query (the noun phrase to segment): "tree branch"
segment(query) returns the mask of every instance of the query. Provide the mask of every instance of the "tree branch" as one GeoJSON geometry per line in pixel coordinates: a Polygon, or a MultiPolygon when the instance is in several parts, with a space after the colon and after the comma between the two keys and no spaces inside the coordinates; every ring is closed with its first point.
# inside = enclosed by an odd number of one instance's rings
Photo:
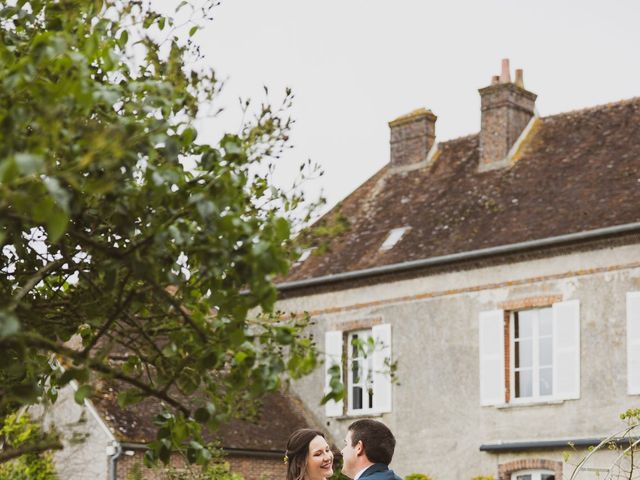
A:
{"type": "Polygon", "coordinates": [[[51,262],[45,265],[29,278],[23,287],[19,288],[17,292],[14,296],[8,310],[14,310],[17,306],[23,297],[48,275],[50,271],[66,263],[66,259],[64,257],[51,262]]]}
{"type": "MultiPolygon", "coordinates": [[[[168,393],[160,391],[145,383],[135,378],[126,375],[115,369],[96,360],[84,357],[81,352],[64,346],[53,341],[36,334],[26,332],[19,335],[32,346],[42,348],[47,350],[80,362],[84,362],[90,369],[129,384],[150,395],[164,401],[188,417],[190,414],[190,410],[180,402],[168,395],[168,393]]],[[[0,340],[0,347],[3,345],[0,340]]]]}
{"type": "Polygon", "coordinates": [[[29,445],[25,445],[7,450],[0,450],[0,464],[1,464],[19,457],[26,454],[37,454],[52,450],[59,450],[64,447],[58,439],[54,439],[52,440],[45,440],[29,445]]]}

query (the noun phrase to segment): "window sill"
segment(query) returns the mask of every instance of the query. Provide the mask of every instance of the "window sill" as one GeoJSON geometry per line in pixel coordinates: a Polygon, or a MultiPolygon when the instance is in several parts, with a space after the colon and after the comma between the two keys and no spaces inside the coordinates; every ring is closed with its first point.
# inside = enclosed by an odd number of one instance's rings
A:
{"type": "Polygon", "coordinates": [[[525,402],[507,403],[495,406],[495,408],[500,409],[508,409],[522,407],[549,406],[547,405],[561,405],[566,401],[563,399],[549,399],[547,400],[537,400],[529,402],[525,402]]]}
{"type": "Polygon", "coordinates": [[[333,417],[333,419],[341,421],[357,419],[362,418],[381,418],[384,414],[380,412],[364,412],[362,413],[348,413],[344,415],[333,417]]]}

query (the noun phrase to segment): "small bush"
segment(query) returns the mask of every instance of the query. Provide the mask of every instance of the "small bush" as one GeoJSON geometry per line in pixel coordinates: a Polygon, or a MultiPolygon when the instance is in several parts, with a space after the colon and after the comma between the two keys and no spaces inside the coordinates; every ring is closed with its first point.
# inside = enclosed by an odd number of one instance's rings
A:
{"type": "Polygon", "coordinates": [[[434,480],[430,476],[425,474],[419,473],[414,473],[403,477],[407,480],[434,480]]]}
{"type": "MultiPolygon", "coordinates": [[[[51,451],[40,454],[26,454],[5,463],[0,464],[0,480],[58,480],[52,460],[51,451]]],[[[18,448],[45,438],[38,423],[33,422],[28,414],[11,414],[2,418],[0,433],[6,448],[18,448]]]]}

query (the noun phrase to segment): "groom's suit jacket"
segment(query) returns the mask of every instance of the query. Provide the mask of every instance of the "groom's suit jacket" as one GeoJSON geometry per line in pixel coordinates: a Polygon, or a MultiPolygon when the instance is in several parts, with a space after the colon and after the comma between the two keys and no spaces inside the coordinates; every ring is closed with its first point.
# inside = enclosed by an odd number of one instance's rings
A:
{"type": "Polygon", "coordinates": [[[403,480],[399,477],[393,471],[389,469],[387,465],[380,463],[376,463],[363,472],[359,479],[360,480],[403,480]]]}

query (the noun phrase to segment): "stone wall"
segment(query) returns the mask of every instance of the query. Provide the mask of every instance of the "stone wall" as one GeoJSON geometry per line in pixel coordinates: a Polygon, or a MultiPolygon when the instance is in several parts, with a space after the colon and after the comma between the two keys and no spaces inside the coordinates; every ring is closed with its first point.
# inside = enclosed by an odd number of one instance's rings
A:
{"type": "MultiPolygon", "coordinates": [[[[399,384],[392,388],[392,413],[376,416],[389,426],[396,435],[397,445],[392,467],[403,476],[413,473],[427,473],[438,479],[469,479],[479,475],[492,475],[497,478],[499,465],[532,457],[562,463],[566,478],[573,467],[563,461],[566,448],[548,449],[544,451],[488,453],[479,449],[484,444],[570,439],[602,438],[621,429],[619,413],[637,405],[638,397],[626,393],[626,293],[640,290],[640,244],[566,254],[474,269],[444,272],[387,284],[383,283],[283,300],[277,307],[284,311],[310,311],[315,319],[314,334],[321,352],[324,347],[324,331],[344,330],[365,320],[392,324],[392,354],[398,361],[399,384]],[[523,404],[507,403],[503,406],[481,406],[479,394],[479,353],[478,320],[480,312],[520,305],[537,305],[545,297],[551,302],[573,300],[580,301],[580,399],[523,404]]],[[[326,417],[319,403],[324,388],[324,371],[319,370],[295,383],[294,389],[314,415],[321,420],[336,441],[341,442],[348,426],[356,417],[326,417]]]]}

